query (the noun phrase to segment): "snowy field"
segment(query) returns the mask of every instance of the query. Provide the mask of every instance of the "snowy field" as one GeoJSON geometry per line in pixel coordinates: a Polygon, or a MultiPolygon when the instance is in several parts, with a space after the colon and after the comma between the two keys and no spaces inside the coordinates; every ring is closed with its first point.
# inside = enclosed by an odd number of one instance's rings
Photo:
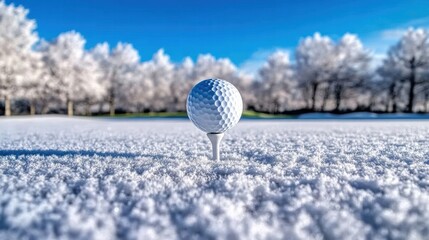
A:
{"type": "Polygon", "coordinates": [[[429,232],[429,121],[242,121],[226,135],[222,144],[222,161],[209,160],[211,149],[207,137],[186,120],[117,120],[52,117],[0,119],[0,239],[179,239],[423,239],[427,239],[429,232]]]}

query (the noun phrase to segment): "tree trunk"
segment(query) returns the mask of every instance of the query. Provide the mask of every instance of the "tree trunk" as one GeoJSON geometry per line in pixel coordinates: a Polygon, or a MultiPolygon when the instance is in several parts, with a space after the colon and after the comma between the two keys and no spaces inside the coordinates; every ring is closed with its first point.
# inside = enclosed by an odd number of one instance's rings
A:
{"type": "Polygon", "coordinates": [[[67,108],[68,116],[73,116],[73,101],[69,100],[67,100],[67,108]]]}
{"type": "Polygon", "coordinates": [[[86,105],[86,111],[85,109],[86,113],[87,116],[91,116],[91,105],[88,101],[86,105]]]}
{"type": "Polygon", "coordinates": [[[395,113],[397,112],[397,100],[395,95],[395,98],[392,99],[392,112],[395,113]]]}
{"type": "Polygon", "coordinates": [[[407,112],[411,113],[413,112],[414,98],[414,91],[416,83],[415,68],[414,59],[412,59],[410,63],[411,73],[409,80],[410,84],[409,89],[408,101],[407,108],[407,112]]]}
{"type": "Polygon", "coordinates": [[[369,94],[370,94],[369,100],[365,108],[369,111],[372,112],[373,110],[374,105],[375,107],[375,98],[374,94],[370,92],[369,94]]]}
{"type": "Polygon", "coordinates": [[[425,103],[425,113],[429,112],[428,111],[428,99],[426,96],[425,103]]]}
{"type": "Polygon", "coordinates": [[[46,101],[45,103],[43,103],[41,111],[42,114],[47,114],[49,110],[49,105],[46,101]]]}
{"type": "Polygon", "coordinates": [[[98,112],[100,115],[103,111],[103,107],[104,101],[103,101],[99,103],[99,108],[98,112]]]}
{"type": "Polygon", "coordinates": [[[35,115],[36,112],[36,108],[34,103],[32,102],[30,102],[30,115],[35,115]]]}
{"type": "MultiPolygon", "coordinates": [[[[414,98],[415,81],[415,80],[410,80],[410,84],[408,100],[407,110],[410,114],[411,113],[413,112],[414,98]]],[[[413,77],[412,77],[413,79],[415,78],[413,77]]]]}
{"type": "Polygon", "coordinates": [[[109,104],[110,116],[114,116],[115,114],[115,101],[114,97],[111,97],[109,101],[109,104]]]}
{"type": "Polygon", "coordinates": [[[387,98],[385,106],[385,111],[386,113],[390,111],[390,100],[391,99],[387,98]]]}
{"type": "Polygon", "coordinates": [[[330,89],[328,86],[325,90],[325,93],[323,99],[321,110],[324,111],[326,110],[326,106],[328,98],[329,98],[330,89]]]}
{"type": "Polygon", "coordinates": [[[316,95],[319,83],[318,85],[318,83],[314,83],[312,87],[312,95],[311,100],[312,98],[312,104],[311,109],[314,113],[315,110],[316,102],[316,95]]]}
{"type": "Polygon", "coordinates": [[[390,103],[392,103],[392,108],[391,112],[393,112],[393,113],[397,111],[396,94],[396,83],[393,83],[389,86],[388,107],[387,111],[390,111],[390,103]]]}
{"type": "Polygon", "coordinates": [[[275,112],[274,113],[278,114],[280,111],[280,104],[278,100],[275,100],[275,111],[274,109],[275,112]]]}
{"type": "Polygon", "coordinates": [[[428,106],[429,96],[429,92],[426,92],[424,96],[425,96],[424,101],[424,110],[426,114],[428,111],[428,106]]]}
{"type": "Polygon", "coordinates": [[[8,95],[6,95],[5,98],[5,116],[11,116],[11,103],[10,99],[8,95]]]}
{"type": "Polygon", "coordinates": [[[342,93],[342,85],[338,84],[335,87],[335,111],[338,112],[339,112],[341,103],[342,93]]]}

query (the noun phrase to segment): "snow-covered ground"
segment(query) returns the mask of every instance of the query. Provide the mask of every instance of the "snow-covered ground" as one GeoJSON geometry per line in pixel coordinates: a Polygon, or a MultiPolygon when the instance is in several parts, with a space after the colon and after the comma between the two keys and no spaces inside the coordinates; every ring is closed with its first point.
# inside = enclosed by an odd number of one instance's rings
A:
{"type": "Polygon", "coordinates": [[[117,238],[136,239],[383,239],[422,239],[429,237],[429,122],[419,121],[241,121],[238,126],[227,133],[222,144],[222,161],[209,160],[211,152],[208,138],[186,120],[117,120],[51,117],[0,119],[0,239],[113,239],[117,238]]]}
{"type": "Polygon", "coordinates": [[[357,120],[362,119],[379,119],[379,120],[383,119],[387,120],[388,119],[406,120],[415,119],[425,120],[429,119],[429,114],[425,113],[384,113],[380,114],[368,112],[356,112],[354,113],[341,114],[323,113],[312,113],[302,114],[297,117],[300,119],[316,119],[321,120],[332,119],[336,120],[345,119],[353,119],[357,120]]]}

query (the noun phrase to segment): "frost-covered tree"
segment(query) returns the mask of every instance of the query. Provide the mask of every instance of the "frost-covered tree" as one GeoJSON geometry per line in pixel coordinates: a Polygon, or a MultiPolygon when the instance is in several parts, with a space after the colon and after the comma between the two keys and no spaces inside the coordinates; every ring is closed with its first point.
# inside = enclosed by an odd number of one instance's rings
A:
{"type": "Polygon", "coordinates": [[[33,47],[39,38],[35,32],[36,23],[27,18],[28,10],[0,0],[0,97],[4,103],[6,116],[11,114],[11,99],[17,99],[24,107],[30,106],[30,113],[40,112],[45,113],[50,109],[58,110],[58,106],[66,102],[69,116],[73,114],[74,104],[78,106],[75,111],[82,113],[82,105],[87,114],[91,114],[91,107],[100,103],[100,109],[109,105],[110,114],[114,115],[116,109],[126,111],[184,111],[187,93],[198,81],[209,78],[220,78],[231,82],[239,89],[244,101],[244,106],[253,109],[274,112],[299,109],[305,104],[308,110],[328,110],[337,111],[357,109],[372,109],[390,111],[405,110],[409,112],[425,110],[429,110],[429,33],[423,29],[409,29],[395,46],[391,47],[386,58],[374,74],[370,68],[371,58],[369,52],[356,35],[346,34],[337,41],[317,33],[300,41],[295,52],[295,64],[291,64],[287,52],[278,51],[269,57],[255,77],[242,72],[227,58],[216,58],[209,54],[199,55],[195,62],[188,58],[179,64],[172,63],[169,56],[161,49],[155,53],[151,59],[142,63],[138,53],[131,44],[119,43],[112,50],[107,43],[99,44],[88,53],[84,48],[85,40],[79,33],[73,32],[63,33],[51,42],[42,41],[35,50],[33,47]]]}
{"type": "Polygon", "coordinates": [[[188,93],[192,87],[199,79],[196,78],[194,70],[194,64],[191,58],[187,57],[177,66],[175,71],[174,78],[171,83],[170,88],[172,100],[171,105],[172,110],[177,111],[186,111],[186,101],[188,93]]]}
{"type": "Polygon", "coordinates": [[[340,40],[335,49],[335,55],[331,57],[334,59],[334,66],[331,77],[330,82],[332,86],[335,106],[334,110],[339,111],[341,106],[342,100],[348,99],[354,97],[356,98],[359,92],[360,87],[364,85],[364,82],[370,79],[370,74],[369,66],[371,58],[368,50],[363,47],[363,45],[356,35],[349,34],[345,34],[340,40]]]}
{"type": "Polygon", "coordinates": [[[308,37],[301,41],[298,46],[295,53],[296,65],[296,72],[298,83],[298,87],[302,90],[303,98],[307,100],[307,107],[314,111],[316,108],[317,95],[320,87],[324,85],[327,89],[327,84],[331,77],[336,64],[335,53],[335,44],[329,37],[320,35],[319,33],[315,33],[313,37],[308,37]]]}
{"type": "MultiPolygon", "coordinates": [[[[397,44],[390,48],[387,57],[380,68],[379,73],[391,83],[391,89],[397,89],[403,87],[407,89],[406,112],[413,112],[416,98],[416,89],[425,85],[429,84],[429,79],[427,79],[425,74],[428,70],[429,66],[429,35],[427,31],[423,29],[414,29],[410,28],[402,37],[397,44]]],[[[395,95],[390,98],[396,97],[398,91],[392,91],[395,95]]]]}
{"type": "Polygon", "coordinates": [[[82,92],[82,97],[77,100],[85,105],[85,115],[91,115],[91,106],[101,101],[106,94],[107,91],[105,86],[103,84],[103,73],[100,68],[97,61],[93,58],[91,54],[85,53],[82,62],[84,65],[82,71],[83,71],[80,77],[82,77],[82,81],[84,81],[83,85],[85,86],[85,91],[82,92]]]}
{"type": "Polygon", "coordinates": [[[327,37],[322,37],[318,32],[312,37],[308,37],[301,42],[296,51],[296,72],[300,87],[303,91],[304,98],[311,100],[311,110],[316,110],[317,97],[319,89],[322,88],[324,93],[322,96],[321,110],[325,110],[326,104],[330,97],[333,97],[334,107],[334,111],[339,111],[343,100],[355,95],[356,91],[365,79],[369,78],[369,64],[371,60],[368,50],[365,49],[357,36],[350,34],[346,34],[336,43],[327,37]]]}
{"type": "Polygon", "coordinates": [[[257,98],[256,93],[258,89],[255,89],[256,86],[255,81],[255,77],[252,75],[245,73],[241,71],[237,70],[237,72],[234,77],[228,80],[237,87],[240,92],[241,95],[243,100],[243,108],[246,109],[255,109],[257,102],[257,98]]]}
{"type": "Polygon", "coordinates": [[[258,91],[258,100],[262,102],[260,104],[265,111],[274,112],[278,112],[286,110],[291,99],[292,93],[292,88],[296,87],[293,77],[293,73],[289,58],[288,52],[278,50],[270,56],[259,72],[259,76],[261,81],[259,90],[258,91]]]}
{"type": "Polygon", "coordinates": [[[151,110],[152,102],[153,97],[155,93],[152,79],[149,78],[149,74],[147,70],[147,65],[143,64],[139,64],[135,71],[130,72],[126,77],[126,81],[124,81],[123,88],[126,94],[122,94],[120,100],[122,105],[125,110],[133,112],[145,112],[151,110]]]}
{"type": "Polygon", "coordinates": [[[8,5],[3,1],[0,1],[0,97],[4,98],[5,110],[5,115],[11,115],[11,98],[16,93],[22,82],[32,69],[32,60],[34,57],[32,47],[38,40],[38,37],[35,31],[36,26],[36,22],[27,18],[28,13],[29,11],[21,6],[16,6],[12,4],[8,5]]]}
{"type": "Polygon", "coordinates": [[[125,97],[126,93],[125,85],[130,85],[125,81],[129,80],[138,66],[140,58],[136,49],[134,49],[132,45],[127,43],[118,43],[116,47],[110,51],[109,47],[107,43],[103,43],[97,45],[91,52],[91,54],[98,63],[102,72],[102,84],[107,90],[107,99],[109,106],[110,115],[115,115],[115,111],[118,99],[125,97]]]}
{"type": "Polygon", "coordinates": [[[400,98],[400,94],[403,87],[403,82],[405,78],[403,69],[399,68],[396,63],[388,58],[384,59],[382,64],[377,70],[378,75],[383,79],[379,82],[377,90],[379,90],[378,93],[384,93],[385,95],[384,103],[386,112],[397,112],[400,98]]]}
{"type": "Polygon", "coordinates": [[[54,81],[57,87],[56,91],[59,97],[62,101],[66,101],[68,115],[73,115],[73,104],[77,101],[82,101],[88,98],[89,94],[92,97],[99,97],[103,91],[102,87],[99,83],[99,77],[100,77],[96,63],[92,57],[84,51],[85,40],[79,33],[72,31],[66,33],[60,34],[56,39],[51,42],[43,42],[40,48],[43,54],[43,59],[49,70],[51,80],[54,81]]]}
{"type": "Polygon", "coordinates": [[[170,57],[164,53],[164,49],[160,49],[155,53],[150,61],[143,63],[142,67],[146,73],[144,78],[151,79],[154,93],[151,102],[151,110],[156,111],[164,111],[168,110],[171,97],[171,90],[170,86],[173,80],[174,75],[175,65],[170,61],[170,57]]]}
{"type": "Polygon", "coordinates": [[[227,58],[221,58],[217,59],[213,56],[209,54],[202,54],[204,55],[199,55],[195,64],[194,70],[196,78],[201,80],[211,78],[220,78],[226,80],[234,78],[237,70],[236,66],[227,58]]]}
{"type": "Polygon", "coordinates": [[[39,105],[40,107],[40,112],[45,113],[48,111],[49,102],[52,101],[52,96],[56,86],[53,86],[53,82],[51,81],[46,67],[42,59],[42,55],[38,52],[33,52],[33,55],[31,63],[31,70],[26,74],[18,92],[18,96],[27,100],[30,106],[30,114],[33,115],[36,113],[36,106],[39,105]]]}

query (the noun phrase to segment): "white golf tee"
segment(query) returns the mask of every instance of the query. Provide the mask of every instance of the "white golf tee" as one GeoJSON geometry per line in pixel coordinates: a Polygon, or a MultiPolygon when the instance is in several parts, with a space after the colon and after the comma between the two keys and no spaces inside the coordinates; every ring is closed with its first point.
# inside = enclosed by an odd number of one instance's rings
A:
{"type": "Polygon", "coordinates": [[[212,159],[215,160],[220,160],[220,143],[224,135],[224,133],[207,133],[207,135],[212,144],[212,148],[213,154],[212,159]]]}

